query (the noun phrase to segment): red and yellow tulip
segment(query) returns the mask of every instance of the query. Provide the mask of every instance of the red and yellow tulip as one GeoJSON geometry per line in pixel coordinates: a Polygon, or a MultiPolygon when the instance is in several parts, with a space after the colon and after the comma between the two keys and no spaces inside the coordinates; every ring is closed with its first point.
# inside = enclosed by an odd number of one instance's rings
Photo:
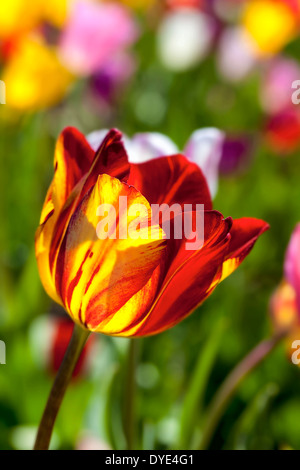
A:
{"type": "Polygon", "coordinates": [[[158,158],[141,164],[130,164],[122,142],[122,135],[116,130],[111,131],[97,151],[93,151],[83,135],[73,128],[67,128],[61,135],[57,143],[55,155],[55,174],[44,204],[39,227],[36,234],[36,253],[40,275],[45,289],[51,298],[62,305],[76,323],[88,330],[111,335],[128,337],[152,335],[170,328],[186,317],[209,296],[220,282],[235,270],[248,254],[258,238],[269,227],[264,221],[250,218],[232,220],[213,210],[208,186],[200,169],[181,155],[158,158]],[[186,239],[167,239],[160,226],[151,227],[151,204],[186,205],[204,204],[204,243],[201,249],[191,251],[186,249],[186,239]],[[102,204],[110,204],[116,208],[118,224],[127,227],[130,222],[130,206],[140,202],[149,209],[147,213],[149,225],[146,229],[152,235],[135,239],[98,239],[96,232],[99,217],[96,209],[102,204]],[[128,209],[127,217],[121,216],[118,206],[119,196],[126,196],[128,209]]]}

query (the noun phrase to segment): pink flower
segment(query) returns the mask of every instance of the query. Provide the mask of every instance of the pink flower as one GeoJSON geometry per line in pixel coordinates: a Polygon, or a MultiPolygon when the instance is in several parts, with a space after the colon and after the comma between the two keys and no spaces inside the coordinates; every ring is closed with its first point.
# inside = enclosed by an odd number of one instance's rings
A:
{"type": "Polygon", "coordinates": [[[253,41],[248,33],[242,28],[238,26],[233,26],[224,30],[220,40],[217,56],[217,63],[219,72],[226,80],[234,83],[242,80],[252,72],[258,64],[258,58],[253,41]]]}
{"type": "Polygon", "coordinates": [[[59,45],[60,57],[66,67],[70,69],[73,73],[80,75],[89,75],[98,72],[111,57],[123,53],[126,48],[133,44],[137,37],[137,27],[128,10],[121,5],[112,3],[102,4],[80,1],[75,3],[74,8],[63,32],[59,45]]]}
{"type": "MultiPolygon", "coordinates": [[[[286,252],[284,264],[284,273],[283,280],[274,292],[270,300],[270,311],[272,321],[275,331],[279,332],[283,331],[288,333],[293,336],[299,334],[300,324],[300,223],[298,223],[293,232],[286,252]]],[[[291,342],[289,337],[289,339],[289,349],[291,342]]]]}
{"type": "Polygon", "coordinates": [[[287,282],[293,287],[296,294],[296,298],[298,310],[298,314],[300,314],[300,222],[295,228],[290,240],[287,250],[285,259],[284,268],[284,275],[287,282]]]}
{"type": "Polygon", "coordinates": [[[272,61],[264,74],[261,92],[261,100],[263,108],[266,112],[271,114],[278,113],[282,111],[289,106],[293,106],[291,98],[292,91],[291,84],[300,78],[300,66],[296,60],[284,58],[277,58],[272,61]]]}

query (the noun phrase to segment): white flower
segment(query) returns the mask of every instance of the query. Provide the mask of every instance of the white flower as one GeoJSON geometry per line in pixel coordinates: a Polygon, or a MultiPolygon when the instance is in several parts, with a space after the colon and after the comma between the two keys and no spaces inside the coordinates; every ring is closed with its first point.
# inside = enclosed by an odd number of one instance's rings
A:
{"type": "MultiPolygon", "coordinates": [[[[222,149],[225,136],[223,132],[215,128],[204,128],[195,131],[191,136],[182,152],[178,148],[174,142],[168,137],[160,133],[143,133],[135,134],[131,139],[124,135],[123,138],[124,145],[131,163],[142,163],[155,158],[182,153],[192,162],[196,163],[205,175],[212,197],[214,197],[217,191],[218,185],[219,166],[222,154],[222,149]]],[[[104,140],[108,130],[99,130],[88,135],[87,139],[93,149],[96,151],[104,140]]]]}
{"type": "Polygon", "coordinates": [[[201,61],[207,54],[212,42],[214,31],[214,27],[211,19],[206,15],[194,9],[181,9],[174,12],[169,13],[164,19],[161,24],[158,33],[158,53],[163,64],[168,68],[175,71],[183,71],[192,67],[201,61]]]}

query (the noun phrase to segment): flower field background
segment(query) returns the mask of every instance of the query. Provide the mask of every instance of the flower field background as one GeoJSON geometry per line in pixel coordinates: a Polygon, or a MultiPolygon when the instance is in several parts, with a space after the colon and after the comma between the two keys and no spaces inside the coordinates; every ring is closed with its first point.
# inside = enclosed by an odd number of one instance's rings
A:
{"type": "MultiPolygon", "coordinates": [[[[6,84],[6,104],[0,105],[0,215],[0,339],[6,343],[6,365],[0,365],[0,449],[31,449],[46,398],[70,336],[72,323],[62,309],[51,301],[44,292],[38,273],[34,250],[34,236],[46,192],[53,175],[53,156],[56,139],[65,126],[74,126],[86,135],[98,129],[118,128],[128,136],[146,132],[160,132],[170,138],[182,150],[194,131],[206,127],[216,127],[227,135],[219,170],[219,184],[213,205],[227,217],[253,217],[265,220],[271,227],[236,272],[219,285],[211,297],[188,318],[170,330],[155,336],[138,340],[138,362],[135,369],[136,445],[138,449],[197,449],[200,445],[201,433],[210,401],[228,374],[260,341],[273,335],[280,322],[270,305],[271,297],[282,280],[285,254],[292,233],[300,218],[300,104],[292,104],[292,82],[300,79],[300,5],[296,1],[236,2],[228,0],[212,2],[153,2],[113,2],[116,12],[105,12],[113,25],[103,43],[103,37],[91,40],[106,52],[99,57],[88,42],[87,53],[80,42],[92,20],[90,12],[86,12],[86,24],[78,26],[78,18],[56,20],[57,2],[49,2],[48,17],[32,7],[33,22],[20,32],[20,20],[8,21],[14,15],[9,6],[0,21],[0,78],[6,84]],[[192,41],[183,48],[184,36],[179,31],[192,29],[186,11],[199,20],[192,41]],[[232,33],[251,36],[251,54],[239,38],[232,33]],[[50,48],[62,68],[54,73],[54,64],[48,63],[50,48]],[[285,8],[286,15],[280,24],[277,8],[285,8]],[[266,37],[261,36],[254,25],[263,24],[266,37]],[[239,62],[249,66],[239,71],[239,62]],[[119,23],[113,24],[117,14],[119,23]]],[[[211,449],[300,449],[300,368],[291,362],[292,340],[290,335],[239,386],[220,421],[209,445],[211,449]]],[[[90,339],[59,413],[51,448],[73,449],[82,448],[125,449],[126,396],[124,389],[129,339],[95,335],[90,339]]],[[[92,2],[103,8],[99,19],[110,2],[92,2]]],[[[292,337],[300,340],[300,328],[294,327],[292,337]]]]}

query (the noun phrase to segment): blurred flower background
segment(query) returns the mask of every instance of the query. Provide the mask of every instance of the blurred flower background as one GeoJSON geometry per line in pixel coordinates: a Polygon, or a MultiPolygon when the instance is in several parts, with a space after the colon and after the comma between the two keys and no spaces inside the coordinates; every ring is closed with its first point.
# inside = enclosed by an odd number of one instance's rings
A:
{"type": "MultiPolygon", "coordinates": [[[[300,80],[300,0],[133,0],[115,1],[59,0],[40,1],[12,0],[1,5],[0,26],[0,78],[6,85],[6,104],[0,104],[1,212],[0,239],[1,252],[0,315],[0,339],[7,343],[6,365],[0,365],[0,449],[31,447],[49,388],[68,341],[72,324],[60,308],[51,303],[44,292],[38,276],[33,245],[35,231],[46,191],[53,174],[52,164],[55,140],[65,126],[75,126],[93,142],[94,131],[117,127],[126,133],[129,157],[162,154],[183,149],[189,158],[201,161],[211,148],[198,150],[196,130],[204,128],[218,134],[218,144],[213,153],[213,176],[207,175],[217,208],[226,216],[238,217],[249,216],[265,219],[272,226],[239,269],[223,283],[197,312],[175,328],[157,336],[139,341],[139,360],[136,373],[137,440],[140,449],[197,448],[207,405],[227,374],[258,342],[284,326],[289,326],[291,339],[284,342],[243,382],[222,418],[210,446],[214,449],[300,449],[300,370],[291,360],[293,339],[300,339],[298,298],[299,292],[299,225],[289,243],[292,232],[300,219],[300,104],[292,103],[293,82],[300,80]],[[186,419],[196,383],[199,394],[194,411],[193,429],[186,429],[186,419]]],[[[87,345],[59,415],[52,448],[125,448],[122,398],[128,340],[95,336],[87,345]]]]}

